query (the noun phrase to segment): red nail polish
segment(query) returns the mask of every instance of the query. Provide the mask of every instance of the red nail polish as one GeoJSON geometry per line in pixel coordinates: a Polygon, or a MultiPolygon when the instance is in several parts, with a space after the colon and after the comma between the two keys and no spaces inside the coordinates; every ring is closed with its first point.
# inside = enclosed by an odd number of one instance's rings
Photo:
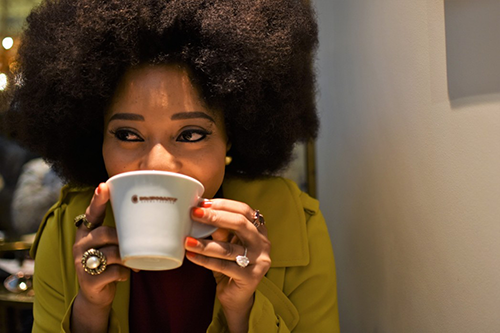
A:
{"type": "Polygon", "coordinates": [[[192,252],[186,251],[186,257],[191,258],[197,257],[196,256],[196,254],[192,252]]]}
{"type": "Polygon", "coordinates": [[[204,210],[201,208],[194,208],[192,213],[193,213],[194,216],[200,218],[204,216],[204,210]]]}
{"type": "Polygon", "coordinates": [[[200,206],[204,208],[208,208],[212,207],[213,202],[212,201],[208,199],[204,199],[201,203],[200,206]]]}
{"type": "Polygon", "coordinates": [[[186,240],[186,242],[187,246],[191,247],[195,247],[197,246],[199,242],[196,239],[191,237],[187,237],[186,240]]]}
{"type": "Polygon", "coordinates": [[[100,185],[96,188],[95,193],[97,195],[99,195],[101,191],[100,186],[100,185]]]}

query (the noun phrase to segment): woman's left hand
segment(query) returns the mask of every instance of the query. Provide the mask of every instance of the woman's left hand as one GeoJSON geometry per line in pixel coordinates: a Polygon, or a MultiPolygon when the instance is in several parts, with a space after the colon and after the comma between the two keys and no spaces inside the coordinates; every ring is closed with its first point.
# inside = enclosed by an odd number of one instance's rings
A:
{"type": "Polygon", "coordinates": [[[261,280],[270,268],[271,263],[270,254],[271,244],[267,237],[267,227],[263,224],[254,225],[256,211],[244,203],[225,199],[204,200],[201,207],[197,207],[192,210],[192,218],[197,221],[215,226],[219,228],[212,236],[212,240],[187,238],[185,245],[188,251],[186,257],[191,261],[213,271],[217,284],[216,294],[223,308],[229,330],[233,332],[247,332],[249,315],[254,301],[254,293],[261,280]],[[242,267],[236,263],[236,256],[244,256],[245,252],[249,260],[248,266],[242,267]]]}

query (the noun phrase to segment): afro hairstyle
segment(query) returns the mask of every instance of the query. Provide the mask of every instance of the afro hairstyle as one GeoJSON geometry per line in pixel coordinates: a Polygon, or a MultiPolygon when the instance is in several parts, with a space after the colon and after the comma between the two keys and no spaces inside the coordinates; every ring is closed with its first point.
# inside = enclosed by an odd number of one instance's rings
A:
{"type": "Polygon", "coordinates": [[[314,12],[310,5],[301,0],[45,0],[28,16],[17,58],[18,64],[4,125],[10,136],[32,151],[44,157],[65,181],[77,185],[95,185],[107,179],[102,153],[103,119],[120,79],[129,68],[143,64],[180,64],[188,68],[192,79],[209,108],[222,110],[231,146],[232,163],[226,167],[226,174],[252,179],[279,172],[290,162],[295,144],[315,138],[318,128],[315,100],[314,52],[317,46],[317,28],[314,12]]]}

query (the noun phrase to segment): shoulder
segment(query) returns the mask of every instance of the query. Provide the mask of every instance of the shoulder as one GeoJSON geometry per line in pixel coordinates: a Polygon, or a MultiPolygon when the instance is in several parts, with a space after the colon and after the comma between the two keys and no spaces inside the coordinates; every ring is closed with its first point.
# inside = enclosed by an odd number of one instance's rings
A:
{"type": "Polygon", "coordinates": [[[274,203],[274,207],[283,205],[290,206],[295,206],[304,210],[309,214],[316,214],[319,210],[319,201],[311,197],[306,193],[301,191],[294,181],[280,177],[266,177],[251,181],[237,178],[231,178],[224,181],[223,188],[224,197],[245,202],[252,206],[252,203],[261,203],[270,201],[274,203]]]}

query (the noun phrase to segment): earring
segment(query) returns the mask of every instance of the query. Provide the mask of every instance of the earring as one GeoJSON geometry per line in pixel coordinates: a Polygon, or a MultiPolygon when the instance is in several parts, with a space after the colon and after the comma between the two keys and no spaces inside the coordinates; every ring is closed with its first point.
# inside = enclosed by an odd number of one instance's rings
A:
{"type": "Polygon", "coordinates": [[[232,161],[232,157],[230,156],[226,156],[225,159],[225,165],[228,166],[232,161]]]}

